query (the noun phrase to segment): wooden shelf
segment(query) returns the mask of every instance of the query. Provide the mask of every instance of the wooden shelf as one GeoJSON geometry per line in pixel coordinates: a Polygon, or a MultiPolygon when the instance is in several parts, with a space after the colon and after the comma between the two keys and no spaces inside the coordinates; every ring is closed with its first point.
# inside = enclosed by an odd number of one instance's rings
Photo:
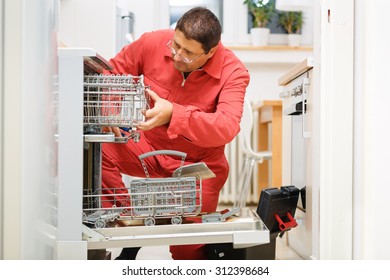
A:
{"type": "Polygon", "coordinates": [[[313,50],[314,49],[310,46],[288,47],[290,46],[284,45],[277,45],[261,46],[241,45],[238,45],[234,46],[225,46],[229,49],[234,51],[238,50],[253,51],[308,51],[312,52],[313,50]]]}
{"type": "Polygon", "coordinates": [[[308,46],[290,47],[286,45],[273,45],[260,47],[258,46],[227,46],[227,48],[233,51],[244,64],[289,64],[294,65],[304,60],[305,58],[313,56],[313,48],[308,46]]]}

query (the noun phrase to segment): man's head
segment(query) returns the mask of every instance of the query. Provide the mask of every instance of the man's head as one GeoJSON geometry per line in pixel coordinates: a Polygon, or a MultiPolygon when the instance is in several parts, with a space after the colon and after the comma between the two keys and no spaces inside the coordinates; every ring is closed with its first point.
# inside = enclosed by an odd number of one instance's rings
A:
{"type": "Polygon", "coordinates": [[[182,72],[190,72],[201,67],[214,55],[221,37],[222,28],[218,19],[210,10],[202,7],[196,7],[186,12],[179,20],[176,26],[174,35],[171,41],[167,45],[170,49],[172,53],[176,69],[182,72]]]}
{"type": "Polygon", "coordinates": [[[221,34],[222,30],[220,23],[217,17],[209,10],[205,8],[201,7],[197,7],[188,11],[181,17],[177,23],[175,30],[179,30],[184,34],[186,38],[190,40],[194,40],[202,44],[205,55],[214,47],[218,44],[221,38],[221,34]]]}

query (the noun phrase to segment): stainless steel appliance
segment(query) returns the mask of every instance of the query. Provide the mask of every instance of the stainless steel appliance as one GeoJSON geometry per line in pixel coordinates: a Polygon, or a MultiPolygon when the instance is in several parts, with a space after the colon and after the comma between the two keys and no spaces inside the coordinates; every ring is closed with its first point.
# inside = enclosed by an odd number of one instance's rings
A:
{"type": "Polygon", "coordinates": [[[295,215],[298,225],[294,230],[288,233],[288,238],[289,246],[305,259],[309,259],[311,256],[312,225],[311,190],[311,138],[312,113],[312,79],[314,63],[311,57],[305,60],[294,67],[279,79],[279,85],[284,87],[280,95],[283,100],[283,131],[284,135],[283,152],[283,160],[285,163],[283,170],[283,184],[292,185],[300,189],[300,197],[295,215]]]}

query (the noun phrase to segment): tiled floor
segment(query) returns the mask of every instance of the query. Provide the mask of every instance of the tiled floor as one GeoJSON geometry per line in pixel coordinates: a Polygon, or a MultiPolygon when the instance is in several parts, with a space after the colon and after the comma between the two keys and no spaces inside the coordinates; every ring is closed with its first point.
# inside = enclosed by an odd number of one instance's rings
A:
{"type": "Polygon", "coordinates": [[[278,260],[302,260],[302,258],[293,250],[287,245],[287,235],[284,235],[282,238],[278,237],[276,239],[276,244],[275,259],[278,260]]]}

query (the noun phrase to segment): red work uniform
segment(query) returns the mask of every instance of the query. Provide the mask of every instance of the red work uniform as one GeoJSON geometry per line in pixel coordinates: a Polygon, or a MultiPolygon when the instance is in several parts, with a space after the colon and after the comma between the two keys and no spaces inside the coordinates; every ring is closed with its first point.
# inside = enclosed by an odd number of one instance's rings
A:
{"type": "MultiPolygon", "coordinates": [[[[173,103],[173,111],[170,123],[147,131],[140,131],[141,137],[138,143],[131,141],[125,144],[114,144],[106,143],[102,145],[102,188],[123,188],[121,173],[139,177],[145,177],[138,155],[155,150],[175,150],[187,153],[186,163],[203,162],[216,174],[216,178],[202,180],[202,211],[211,212],[216,211],[220,190],[223,186],[228,176],[229,166],[224,153],[225,145],[231,141],[239,132],[239,125],[243,110],[243,104],[246,88],[249,82],[249,73],[237,57],[220,43],[213,57],[209,59],[203,67],[192,72],[185,79],[183,74],[174,68],[172,55],[166,44],[173,38],[174,30],[162,30],[143,34],[139,39],[123,48],[114,58],[109,61],[113,68],[111,73],[118,74],[144,75],[144,83],[160,96],[173,103]]],[[[173,172],[180,164],[180,157],[165,156],[146,157],[145,161],[150,177],[171,177],[173,172]]],[[[185,245],[183,246],[170,246],[173,259],[205,259],[203,245],[185,245]]]]}

